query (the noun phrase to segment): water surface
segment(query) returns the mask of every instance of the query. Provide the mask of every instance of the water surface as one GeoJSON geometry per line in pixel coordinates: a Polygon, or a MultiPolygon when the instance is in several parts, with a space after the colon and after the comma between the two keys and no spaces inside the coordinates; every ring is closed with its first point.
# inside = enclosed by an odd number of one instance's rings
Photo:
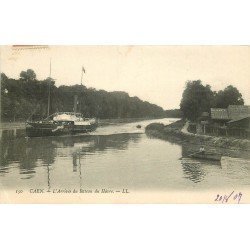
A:
{"type": "MultiPolygon", "coordinates": [[[[49,191],[55,189],[90,189],[101,188],[120,189],[124,188],[135,191],[158,190],[202,190],[223,187],[235,189],[250,186],[250,168],[249,163],[233,162],[224,167],[219,163],[193,160],[181,160],[180,158],[195,149],[200,145],[178,144],[154,138],[149,138],[144,132],[146,125],[155,121],[148,120],[139,122],[112,124],[100,127],[94,133],[69,137],[25,138],[24,131],[2,131],[1,144],[0,189],[26,189],[43,188],[49,191]],[[142,125],[141,129],[135,128],[138,124],[142,125]]],[[[239,157],[248,153],[236,152],[224,152],[239,157]]],[[[168,124],[177,119],[166,119],[156,121],[168,124]]]]}

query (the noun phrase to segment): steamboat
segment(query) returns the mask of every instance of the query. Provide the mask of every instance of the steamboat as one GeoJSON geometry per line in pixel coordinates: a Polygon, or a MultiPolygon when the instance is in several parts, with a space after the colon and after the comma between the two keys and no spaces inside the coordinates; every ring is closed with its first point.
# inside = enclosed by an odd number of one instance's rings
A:
{"type": "MultiPolygon", "coordinates": [[[[50,116],[50,87],[52,79],[51,76],[51,61],[50,64],[50,74],[48,88],[48,103],[47,118],[37,121],[26,121],[26,135],[29,137],[38,137],[51,136],[72,135],[82,133],[87,133],[95,130],[98,126],[98,122],[96,118],[88,118],[84,117],[81,113],[77,112],[77,107],[79,103],[77,94],[74,97],[74,105],[73,112],[60,112],[54,113],[50,116]]],[[[81,84],[82,87],[82,82],[83,72],[85,73],[84,67],[82,67],[81,84]]]]}
{"type": "Polygon", "coordinates": [[[87,118],[83,117],[81,113],[69,112],[59,112],[51,115],[45,119],[40,121],[26,121],[26,135],[29,137],[36,137],[51,136],[72,135],[80,133],[85,133],[93,131],[98,127],[98,123],[96,118],[87,118]]]}

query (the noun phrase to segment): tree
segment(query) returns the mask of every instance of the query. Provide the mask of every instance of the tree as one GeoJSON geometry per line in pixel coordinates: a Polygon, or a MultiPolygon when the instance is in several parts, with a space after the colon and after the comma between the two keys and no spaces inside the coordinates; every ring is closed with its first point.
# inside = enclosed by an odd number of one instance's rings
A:
{"type": "Polygon", "coordinates": [[[6,89],[8,78],[4,73],[1,73],[0,77],[1,77],[0,81],[0,85],[1,93],[5,93],[5,95],[8,91],[8,89],[6,89]]]}
{"type": "Polygon", "coordinates": [[[23,71],[20,73],[20,77],[22,80],[29,81],[35,81],[36,79],[36,75],[34,71],[35,70],[29,69],[26,70],[28,71],[23,71]]]}
{"type": "Polygon", "coordinates": [[[243,105],[244,103],[244,99],[243,101],[242,95],[237,88],[231,85],[228,85],[224,90],[220,90],[219,92],[215,94],[215,102],[214,106],[217,108],[226,108],[230,105],[243,105]]]}
{"type": "Polygon", "coordinates": [[[181,102],[180,107],[180,108],[183,113],[184,117],[192,121],[196,121],[198,119],[197,118],[201,116],[202,112],[209,112],[210,108],[212,105],[214,96],[210,86],[208,85],[204,86],[201,81],[202,80],[196,80],[194,81],[189,81],[186,83],[186,87],[183,93],[181,102]]]}
{"type": "Polygon", "coordinates": [[[1,82],[3,83],[7,83],[5,82],[9,79],[8,78],[4,73],[1,73],[1,82]]]}

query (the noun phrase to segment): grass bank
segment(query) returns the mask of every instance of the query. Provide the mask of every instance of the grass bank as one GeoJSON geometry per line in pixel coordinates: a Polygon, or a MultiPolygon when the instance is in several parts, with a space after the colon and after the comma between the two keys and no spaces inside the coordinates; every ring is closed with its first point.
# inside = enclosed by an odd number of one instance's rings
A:
{"type": "Polygon", "coordinates": [[[229,149],[244,150],[250,150],[250,140],[244,139],[240,139],[225,137],[219,137],[204,135],[200,135],[188,133],[185,133],[181,131],[185,123],[183,119],[173,123],[169,125],[165,125],[157,123],[153,123],[148,125],[145,130],[147,135],[158,138],[166,140],[173,142],[199,144],[199,145],[204,144],[213,147],[217,147],[229,149]]]}

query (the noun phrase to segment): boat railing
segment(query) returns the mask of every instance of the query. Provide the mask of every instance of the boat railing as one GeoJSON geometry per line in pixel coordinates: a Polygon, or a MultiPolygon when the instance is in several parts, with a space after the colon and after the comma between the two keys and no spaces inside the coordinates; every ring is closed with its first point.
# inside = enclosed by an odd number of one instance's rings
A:
{"type": "MultiPolygon", "coordinates": [[[[54,113],[45,118],[38,121],[36,122],[39,122],[46,121],[46,122],[53,119],[53,117],[57,116],[58,115],[67,114],[65,115],[70,115],[74,116],[73,115],[79,118],[83,118],[85,122],[86,121],[92,120],[94,119],[96,123],[97,122],[98,122],[97,118],[89,118],[84,117],[81,113],[69,112],[57,112],[55,113],[54,113]]],[[[36,121],[29,120],[29,119],[25,122],[34,122],[36,121]]]]}
{"type": "Polygon", "coordinates": [[[82,114],[81,113],[69,112],[58,112],[54,113],[44,119],[45,120],[49,120],[49,118],[51,118],[55,116],[64,114],[69,115],[82,116],[82,114]]]}

